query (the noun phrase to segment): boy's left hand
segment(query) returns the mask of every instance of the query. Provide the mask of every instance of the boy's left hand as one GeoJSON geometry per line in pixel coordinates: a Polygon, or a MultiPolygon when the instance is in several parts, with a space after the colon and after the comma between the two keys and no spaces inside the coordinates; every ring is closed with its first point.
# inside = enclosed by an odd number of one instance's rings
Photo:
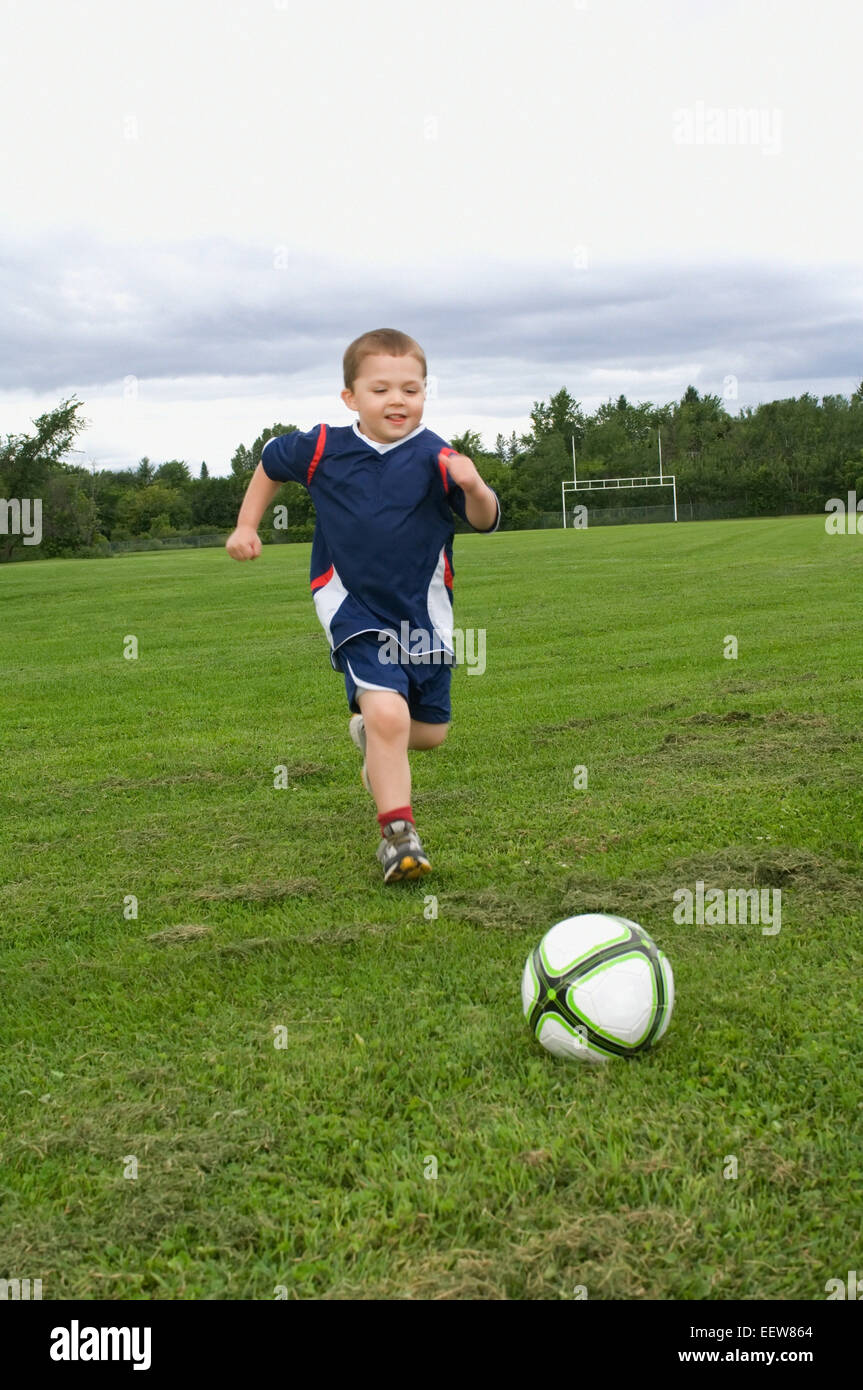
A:
{"type": "Polygon", "coordinates": [[[453,482],[463,490],[466,495],[470,495],[482,486],[482,480],[472,460],[466,455],[456,453],[445,456],[446,468],[453,482]]]}

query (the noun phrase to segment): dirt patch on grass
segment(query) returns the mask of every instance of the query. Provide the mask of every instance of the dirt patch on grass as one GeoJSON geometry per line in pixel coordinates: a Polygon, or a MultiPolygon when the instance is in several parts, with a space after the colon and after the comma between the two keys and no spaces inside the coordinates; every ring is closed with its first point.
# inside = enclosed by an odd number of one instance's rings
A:
{"type": "Polygon", "coordinates": [[[627,711],[610,711],[587,716],[574,717],[559,723],[540,724],[532,727],[529,732],[530,741],[536,744],[545,744],[561,734],[573,729],[587,728],[601,724],[624,719],[631,719],[631,713],[627,711]]]}
{"type": "Polygon", "coordinates": [[[656,872],[613,878],[562,872],[557,882],[526,886],[519,892],[491,889],[451,892],[440,896],[440,914],[483,930],[521,934],[545,924],[545,929],[565,917],[591,912],[614,913],[638,922],[656,917],[672,917],[675,890],[703,881],[705,888],[790,887],[797,892],[820,895],[837,894],[860,896],[861,877],[853,868],[805,850],[780,846],[751,847],[737,844],[710,854],[688,856],[658,868],[656,872]]]}
{"type": "Polygon", "coordinates": [[[194,899],[210,901],[271,901],[291,897],[307,895],[316,891],[320,887],[318,879],[309,876],[289,880],[224,886],[216,888],[200,889],[192,895],[194,899]]]}
{"type": "Polygon", "coordinates": [[[849,889],[854,885],[860,888],[859,877],[851,868],[831,859],[801,848],[777,845],[756,849],[744,846],[732,846],[705,856],[693,856],[674,865],[677,877],[695,876],[707,882],[708,878],[733,881],[735,887],[748,879],[755,886],[779,886],[789,884],[814,887],[820,891],[849,889]]]}
{"type": "Polygon", "coordinates": [[[210,926],[199,924],[179,924],[149,935],[146,939],[153,944],[180,944],[192,940],[197,940],[206,935],[212,930],[210,926]]]}
{"type": "MultiPolygon", "coordinates": [[[[151,1274],[145,1263],[167,1261],[176,1253],[176,1233],[181,1231],[184,1248],[196,1249],[202,1258],[222,1252],[232,1263],[244,1258],[260,1239],[261,1213],[226,1210],[224,1201],[212,1201],[212,1175],[227,1165],[247,1166],[253,1159],[252,1144],[222,1134],[203,1130],[174,1130],[147,1134],[128,1127],[121,1116],[110,1114],[88,1123],[70,1126],[68,1133],[39,1135],[31,1150],[69,1158],[69,1176],[62,1184],[40,1186],[41,1203],[19,1213],[6,1241],[6,1256],[12,1270],[34,1265],[44,1282],[47,1298],[124,1298],[136,1293],[156,1298],[165,1297],[164,1271],[151,1274]],[[143,1181],[126,1181],[116,1155],[132,1153],[143,1159],[143,1181]],[[127,1259],[106,1259],[105,1248],[114,1246],[132,1252],[127,1259]],[[76,1174],[73,1162],[84,1151],[89,1167],[76,1174]],[[109,1270],[114,1263],[129,1263],[127,1270],[109,1270]]],[[[182,1297],[186,1279],[180,1274],[170,1296],[182,1297]]]]}
{"type": "Polygon", "coordinates": [[[639,921],[645,916],[660,914],[670,915],[674,906],[673,892],[684,887],[692,889],[697,881],[703,882],[707,893],[711,888],[791,887],[798,892],[812,894],[859,895],[861,888],[860,876],[853,868],[803,849],[775,846],[754,849],[738,844],[710,854],[690,856],[667,865],[658,873],[636,877],[570,879],[566,891],[557,899],[561,917],[587,912],[612,912],[639,921]]]}
{"type": "Polygon", "coordinates": [[[737,709],[720,712],[699,711],[680,720],[675,728],[667,732],[651,753],[639,756],[636,761],[645,766],[660,753],[679,760],[691,775],[703,769],[707,774],[741,764],[744,759],[760,772],[781,763],[790,785],[810,781],[818,774],[817,761],[831,753],[846,751],[848,743],[858,743],[863,737],[857,730],[844,731],[825,715],[817,712],[795,711],[780,708],[763,713],[737,709]]]}
{"type": "Polygon", "coordinates": [[[585,1287],[588,1297],[623,1298],[655,1296],[655,1281],[651,1273],[652,1250],[662,1248],[665,1259],[674,1250],[684,1251],[696,1232],[696,1218],[685,1218],[666,1208],[653,1207],[640,1209],[622,1208],[612,1212],[593,1212],[562,1221],[547,1230],[514,1229],[507,1223],[502,1223],[500,1245],[490,1250],[470,1248],[431,1252],[395,1269],[392,1277],[371,1288],[351,1290],[358,1298],[403,1297],[440,1301],[458,1300],[572,1299],[578,1287],[585,1287]]]}
{"type": "Polygon", "coordinates": [[[734,680],[723,685],[722,688],[727,694],[748,693],[752,693],[765,685],[765,682],[746,680],[734,680]]]}
{"type": "Polygon", "coordinates": [[[795,712],[780,708],[763,716],[763,722],[769,724],[778,723],[794,727],[830,727],[830,721],[824,716],[816,713],[802,712],[795,712]]]}
{"type": "Polygon", "coordinates": [[[440,910],[442,915],[454,915],[462,922],[484,928],[519,931],[537,922],[537,902],[530,894],[522,898],[511,892],[503,892],[493,889],[486,889],[478,892],[462,891],[450,892],[440,896],[440,910]]]}
{"type": "Polygon", "coordinates": [[[751,712],[740,710],[731,710],[721,714],[717,713],[699,712],[686,717],[682,722],[689,724],[736,724],[753,720],[751,712]]]}
{"type": "Polygon", "coordinates": [[[350,943],[364,940],[370,936],[379,937],[403,930],[403,923],[363,923],[332,928],[302,936],[292,937],[292,946],[309,944],[314,945],[322,944],[326,945],[350,943]]]}
{"type": "Polygon", "coordinates": [[[553,1161],[553,1156],[550,1151],[542,1149],[527,1151],[517,1155],[517,1160],[531,1167],[540,1167],[553,1161]]]}
{"type": "Polygon", "coordinates": [[[828,727],[830,721],[823,715],[806,712],[796,712],[780,708],[765,714],[758,714],[744,710],[732,710],[721,713],[702,711],[686,717],[683,722],[687,724],[720,725],[739,724],[780,724],[790,727],[828,727]]]}
{"type": "Polygon", "coordinates": [[[249,937],[230,942],[219,943],[216,948],[219,956],[245,956],[263,952],[278,952],[286,947],[284,941],[277,938],[265,937],[249,937]]]}

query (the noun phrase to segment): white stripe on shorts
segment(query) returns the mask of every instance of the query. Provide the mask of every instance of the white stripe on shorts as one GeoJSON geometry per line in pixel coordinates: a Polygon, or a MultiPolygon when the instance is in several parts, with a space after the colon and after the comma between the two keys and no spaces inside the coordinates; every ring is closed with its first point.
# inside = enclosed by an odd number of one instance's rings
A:
{"type": "Polygon", "coordinates": [[[351,676],[356,686],[361,689],[378,690],[390,691],[393,693],[400,693],[392,687],[364,682],[357,678],[350,664],[349,660],[345,658],[351,676]]]}

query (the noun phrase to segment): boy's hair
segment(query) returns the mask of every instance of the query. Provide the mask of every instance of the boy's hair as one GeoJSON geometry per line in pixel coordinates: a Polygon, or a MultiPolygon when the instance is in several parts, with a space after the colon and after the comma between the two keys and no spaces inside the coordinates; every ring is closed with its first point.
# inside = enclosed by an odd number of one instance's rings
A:
{"type": "Polygon", "coordinates": [[[427,375],[427,363],[422,349],[414,339],[398,330],[385,328],[364,333],[351,343],[344,354],[343,365],[345,387],[349,390],[353,390],[363,359],[370,355],[384,354],[398,357],[412,355],[418,359],[421,365],[423,381],[427,375]]]}

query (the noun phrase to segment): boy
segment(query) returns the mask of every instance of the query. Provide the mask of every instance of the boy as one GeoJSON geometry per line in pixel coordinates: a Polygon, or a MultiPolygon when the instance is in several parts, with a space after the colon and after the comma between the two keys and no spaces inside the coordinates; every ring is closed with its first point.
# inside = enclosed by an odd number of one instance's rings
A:
{"type": "Polygon", "coordinates": [[[352,426],[331,428],[321,423],[305,433],[295,431],[272,438],[265,445],[226,548],[236,560],[255,559],[260,553],[259,522],[283,482],[294,480],[305,485],[317,511],[309,577],[317,615],[328,637],[331,666],[344,675],[352,738],[364,756],[361,778],[376,802],[381,838],[377,851],[386,883],[419,877],[431,868],[417,833],[410,804],[411,782],[408,749],[429,749],[442,743],[449,726],[451,669],[455,662],[452,642],[452,510],[478,531],[492,533],[500,524],[500,503],[471,462],[421,423],[428,365],[416,341],[397,330],[382,329],[362,334],[345,351],[343,402],[360,417],[352,426]]]}

